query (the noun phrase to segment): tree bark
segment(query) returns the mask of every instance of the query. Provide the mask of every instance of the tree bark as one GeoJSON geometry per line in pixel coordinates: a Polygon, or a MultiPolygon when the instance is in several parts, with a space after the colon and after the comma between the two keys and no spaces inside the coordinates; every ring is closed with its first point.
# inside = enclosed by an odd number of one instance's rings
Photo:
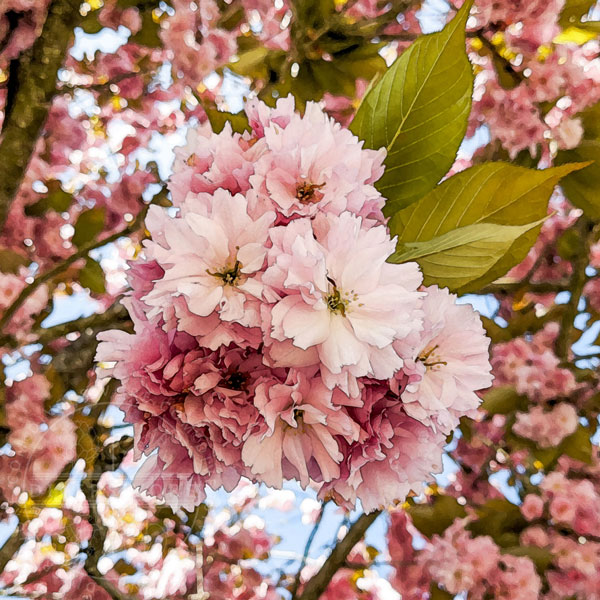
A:
{"type": "Polygon", "coordinates": [[[11,109],[4,122],[0,144],[0,229],[4,225],[11,204],[21,183],[48,114],[51,103],[56,91],[57,73],[63,63],[75,27],[83,16],[79,13],[80,0],[52,0],[41,34],[34,43],[32,48],[20,55],[16,69],[11,69],[11,78],[18,78],[10,83],[14,92],[11,99],[11,109]]]}

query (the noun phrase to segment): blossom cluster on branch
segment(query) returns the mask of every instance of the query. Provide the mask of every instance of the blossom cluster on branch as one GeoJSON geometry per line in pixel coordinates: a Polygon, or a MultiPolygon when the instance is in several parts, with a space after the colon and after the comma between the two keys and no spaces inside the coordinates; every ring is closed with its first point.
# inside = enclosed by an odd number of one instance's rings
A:
{"type": "Polygon", "coordinates": [[[72,599],[189,598],[206,591],[214,600],[317,600],[438,600],[456,595],[485,599],[596,600],[600,595],[598,424],[597,324],[600,320],[598,166],[598,5],[592,0],[423,2],[413,0],[7,0],[0,2],[0,244],[0,524],[8,535],[0,550],[0,590],[5,594],[72,599]],[[312,529],[303,549],[299,522],[312,529]],[[369,515],[352,516],[358,501],[369,515]]]}
{"type": "Polygon", "coordinates": [[[131,264],[132,292],[126,302],[136,330],[134,335],[119,331],[102,333],[97,360],[116,363],[111,371],[121,382],[120,403],[129,421],[135,423],[137,453],[150,455],[137,477],[142,486],[175,504],[196,504],[204,499],[204,486],[232,488],[242,476],[280,488],[284,478],[318,486],[320,496],[352,507],[358,497],[368,512],[419,491],[431,472],[439,471],[445,436],[480,403],[475,391],[491,385],[487,340],[477,314],[468,306],[458,306],[453,295],[435,286],[423,289],[417,263],[386,264],[394,249],[381,212],[383,198],[372,185],[382,173],[382,153],[363,149],[358,139],[325,115],[319,105],[309,104],[303,117],[294,112],[293,98],[286,98],[271,109],[257,100],[246,107],[252,131],[234,134],[228,124],[219,135],[202,129],[190,132],[187,145],[178,151],[170,186],[177,213],[152,206],[145,223],[153,239],[144,243],[144,259],[131,264]]]}

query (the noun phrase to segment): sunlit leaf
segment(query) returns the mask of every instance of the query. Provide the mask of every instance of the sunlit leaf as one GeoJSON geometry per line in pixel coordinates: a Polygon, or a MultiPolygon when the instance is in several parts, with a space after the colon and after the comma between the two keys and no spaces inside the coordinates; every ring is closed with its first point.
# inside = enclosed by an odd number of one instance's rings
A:
{"type": "MultiPolygon", "coordinates": [[[[398,246],[400,250],[408,244],[433,240],[454,230],[476,224],[489,223],[508,226],[528,226],[546,217],[548,200],[555,186],[562,177],[585,166],[581,164],[571,164],[544,170],[532,170],[500,162],[477,165],[448,179],[418,202],[396,213],[389,222],[390,233],[398,236],[398,246]]],[[[456,286],[457,291],[475,290],[505,274],[510,268],[523,260],[537,237],[537,228],[528,228],[517,238],[499,260],[481,277],[472,281],[465,286],[456,286]]],[[[464,268],[469,269],[468,260],[464,268]]]]}
{"type": "Polygon", "coordinates": [[[75,230],[72,240],[72,243],[77,246],[81,246],[92,242],[97,235],[103,230],[105,222],[105,211],[104,207],[95,207],[81,213],[77,220],[74,228],[75,230]]]}
{"type": "MultiPolygon", "coordinates": [[[[504,258],[516,240],[532,229],[538,230],[543,221],[536,222],[520,226],[499,225],[491,223],[485,223],[470,225],[453,230],[427,241],[407,243],[397,252],[389,258],[389,262],[396,263],[417,261],[423,273],[425,285],[437,284],[451,289],[464,291],[471,282],[481,280],[498,262],[504,258]]],[[[514,265],[506,262],[507,269],[514,265]]]]}
{"type": "Polygon", "coordinates": [[[385,175],[375,185],[388,200],[385,210],[387,215],[414,202],[433,188],[447,172],[452,164],[465,133],[471,105],[473,74],[465,49],[465,25],[472,2],[465,3],[455,19],[440,32],[421,37],[406,51],[402,54],[364,98],[351,125],[352,131],[365,141],[365,147],[377,149],[384,147],[387,151],[385,175]]]}

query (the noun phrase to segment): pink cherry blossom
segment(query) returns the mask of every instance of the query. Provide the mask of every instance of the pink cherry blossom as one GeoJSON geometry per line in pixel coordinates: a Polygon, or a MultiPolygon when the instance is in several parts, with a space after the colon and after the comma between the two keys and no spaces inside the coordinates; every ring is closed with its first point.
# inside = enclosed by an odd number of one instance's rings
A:
{"type": "Polygon", "coordinates": [[[489,340],[485,335],[480,319],[469,305],[456,305],[456,296],[443,289],[434,286],[427,288],[423,304],[424,317],[424,330],[415,337],[418,341],[411,357],[415,362],[415,369],[421,376],[418,382],[408,386],[402,397],[407,414],[425,423],[433,423],[446,433],[457,427],[460,416],[467,414],[472,416],[480,401],[475,391],[489,387],[492,382],[491,369],[488,356],[489,340]]]}
{"type": "Polygon", "coordinates": [[[345,370],[355,377],[370,376],[381,379],[390,377],[404,364],[391,345],[394,340],[408,335],[420,327],[418,308],[422,294],[416,291],[422,279],[416,264],[393,265],[385,262],[395,248],[384,227],[376,226],[367,230],[361,229],[362,219],[345,212],[339,218],[328,217],[324,222],[324,234],[315,239],[310,221],[304,220],[294,221],[284,228],[277,228],[272,232],[273,247],[269,252],[269,266],[264,277],[265,283],[284,297],[273,306],[271,314],[272,336],[277,343],[292,340],[293,345],[304,350],[316,348],[319,360],[327,371],[335,375],[345,370]]]}

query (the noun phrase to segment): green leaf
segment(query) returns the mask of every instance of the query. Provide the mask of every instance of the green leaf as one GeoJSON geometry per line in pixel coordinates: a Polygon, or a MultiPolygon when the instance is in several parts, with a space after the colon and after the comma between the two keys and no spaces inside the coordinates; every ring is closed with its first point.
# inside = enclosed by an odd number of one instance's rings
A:
{"type": "Polygon", "coordinates": [[[566,0],[563,10],[561,11],[559,23],[563,28],[579,24],[581,17],[589,12],[590,8],[595,4],[596,0],[566,0]]]}
{"type": "Polygon", "coordinates": [[[569,228],[558,239],[556,245],[558,255],[563,259],[567,261],[572,261],[578,256],[581,251],[581,243],[582,243],[579,232],[573,228],[569,228]]]}
{"type": "Polygon", "coordinates": [[[268,49],[261,45],[260,45],[239,53],[239,59],[235,62],[229,63],[228,67],[234,72],[243,76],[248,76],[255,73],[256,69],[261,70],[265,67],[265,62],[269,53],[268,49]]]}
{"type": "Polygon", "coordinates": [[[187,518],[186,525],[194,532],[200,532],[203,528],[206,517],[208,513],[208,506],[203,503],[197,506],[193,511],[188,511],[184,509],[184,513],[186,514],[187,518]]]}
{"type": "Polygon", "coordinates": [[[90,11],[80,23],[80,26],[86,34],[95,34],[103,29],[103,25],[99,22],[98,17],[98,11],[90,11]]]}
{"type": "Polygon", "coordinates": [[[452,600],[455,596],[447,591],[443,590],[434,583],[432,583],[430,587],[430,591],[429,600],[452,600]]]}
{"type": "Polygon", "coordinates": [[[49,210],[53,210],[57,212],[63,212],[68,210],[73,200],[73,195],[66,192],[58,185],[53,186],[49,186],[50,189],[48,194],[32,205],[25,207],[25,213],[27,216],[40,217],[49,210]]]}
{"type": "Polygon", "coordinates": [[[490,535],[498,545],[502,547],[509,547],[518,545],[519,541],[518,534],[527,524],[527,522],[522,515],[519,507],[504,499],[493,499],[474,509],[479,519],[467,525],[467,529],[476,535],[490,535]]]}
{"type": "Polygon", "coordinates": [[[563,453],[574,459],[588,464],[592,464],[592,453],[593,449],[591,439],[592,432],[586,427],[582,425],[579,425],[576,431],[571,435],[563,440],[560,445],[563,453]]]}
{"type": "Polygon", "coordinates": [[[592,219],[596,220],[600,219],[600,196],[599,192],[600,186],[600,139],[598,140],[584,140],[576,149],[559,151],[555,160],[558,165],[576,161],[595,161],[590,165],[580,171],[572,174],[565,178],[561,185],[570,202],[577,207],[583,210],[586,215],[592,219]]]}
{"type": "Polygon", "coordinates": [[[241,134],[245,131],[250,131],[250,127],[247,116],[243,110],[235,114],[223,111],[216,110],[212,108],[205,107],[205,110],[214,133],[220,133],[228,122],[230,123],[233,131],[241,134]]]}
{"type": "Polygon", "coordinates": [[[471,105],[473,74],[466,52],[464,29],[472,2],[468,1],[463,6],[454,20],[440,32],[423,36],[402,54],[364,98],[351,125],[351,130],[364,141],[366,147],[377,149],[385,147],[387,151],[385,175],[375,184],[388,200],[384,212],[388,215],[416,201],[432,189],[449,170],[465,134],[471,105]]]}
{"type": "Polygon", "coordinates": [[[153,19],[151,6],[146,9],[147,10],[141,11],[142,25],[139,31],[134,35],[129,38],[129,42],[152,48],[160,48],[163,44],[159,34],[161,29],[160,22],[158,22],[153,19]]]}
{"type": "Polygon", "coordinates": [[[5,273],[18,273],[20,266],[27,266],[31,261],[26,257],[15,251],[3,248],[0,248],[0,272],[5,273]]]}
{"type": "Polygon", "coordinates": [[[481,408],[491,415],[500,414],[508,414],[518,410],[526,410],[527,406],[527,398],[519,395],[514,388],[507,386],[491,388],[484,396],[481,408]]]}
{"type": "Polygon", "coordinates": [[[503,553],[519,557],[525,557],[530,558],[535,565],[539,574],[543,574],[547,570],[553,559],[553,554],[547,549],[534,546],[515,546],[503,549],[503,553]]]}
{"type": "Polygon", "coordinates": [[[87,258],[85,266],[81,270],[79,274],[79,281],[82,286],[90,289],[91,292],[101,294],[106,292],[105,286],[104,273],[99,263],[90,258],[87,258]]]}
{"type": "Polygon", "coordinates": [[[585,166],[581,164],[571,164],[544,170],[533,170],[500,162],[474,166],[448,179],[418,202],[396,213],[388,223],[392,235],[397,235],[399,249],[411,243],[430,241],[454,230],[476,224],[489,223],[508,226],[528,226],[523,234],[518,237],[500,259],[481,277],[470,282],[467,286],[457,287],[457,291],[475,290],[505,274],[511,267],[522,261],[537,238],[536,228],[530,229],[530,225],[545,218],[547,214],[547,203],[554,187],[562,177],[585,166]]]}
{"type": "Polygon", "coordinates": [[[600,102],[578,114],[584,127],[584,138],[578,147],[570,150],[562,150],[557,153],[555,164],[563,164],[574,161],[594,162],[582,170],[568,175],[560,184],[571,203],[584,211],[586,215],[595,220],[600,219],[600,195],[597,191],[600,187],[600,102]]]}
{"type": "Polygon", "coordinates": [[[578,28],[590,32],[598,34],[600,34],[600,21],[587,21],[578,24],[578,28]]]}
{"type": "MultiPolygon", "coordinates": [[[[390,257],[389,262],[398,263],[417,260],[423,273],[425,285],[436,284],[454,290],[467,291],[471,282],[475,281],[479,282],[509,251],[515,241],[527,232],[535,228],[538,232],[543,220],[520,226],[499,225],[491,223],[485,223],[470,225],[453,230],[427,241],[406,243],[401,250],[390,257]]],[[[507,260],[506,265],[507,270],[513,266],[507,260]]]]}
{"type": "Polygon", "coordinates": [[[105,211],[104,207],[97,207],[85,211],[80,214],[74,227],[75,231],[72,239],[72,243],[79,247],[89,243],[103,230],[105,221],[105,211]]]}
{"type": "Polygon", "coordinates": [[[464,517],[466,514],[464,507],[459,504],[456,499],[450,496],[441,495],[435,497],[431,504],[416,504],[406,509],[416,528],[422,533],[428,537],[438,534],[442,534],[444,530],[453,523],[455,519],[464,517]]]}

